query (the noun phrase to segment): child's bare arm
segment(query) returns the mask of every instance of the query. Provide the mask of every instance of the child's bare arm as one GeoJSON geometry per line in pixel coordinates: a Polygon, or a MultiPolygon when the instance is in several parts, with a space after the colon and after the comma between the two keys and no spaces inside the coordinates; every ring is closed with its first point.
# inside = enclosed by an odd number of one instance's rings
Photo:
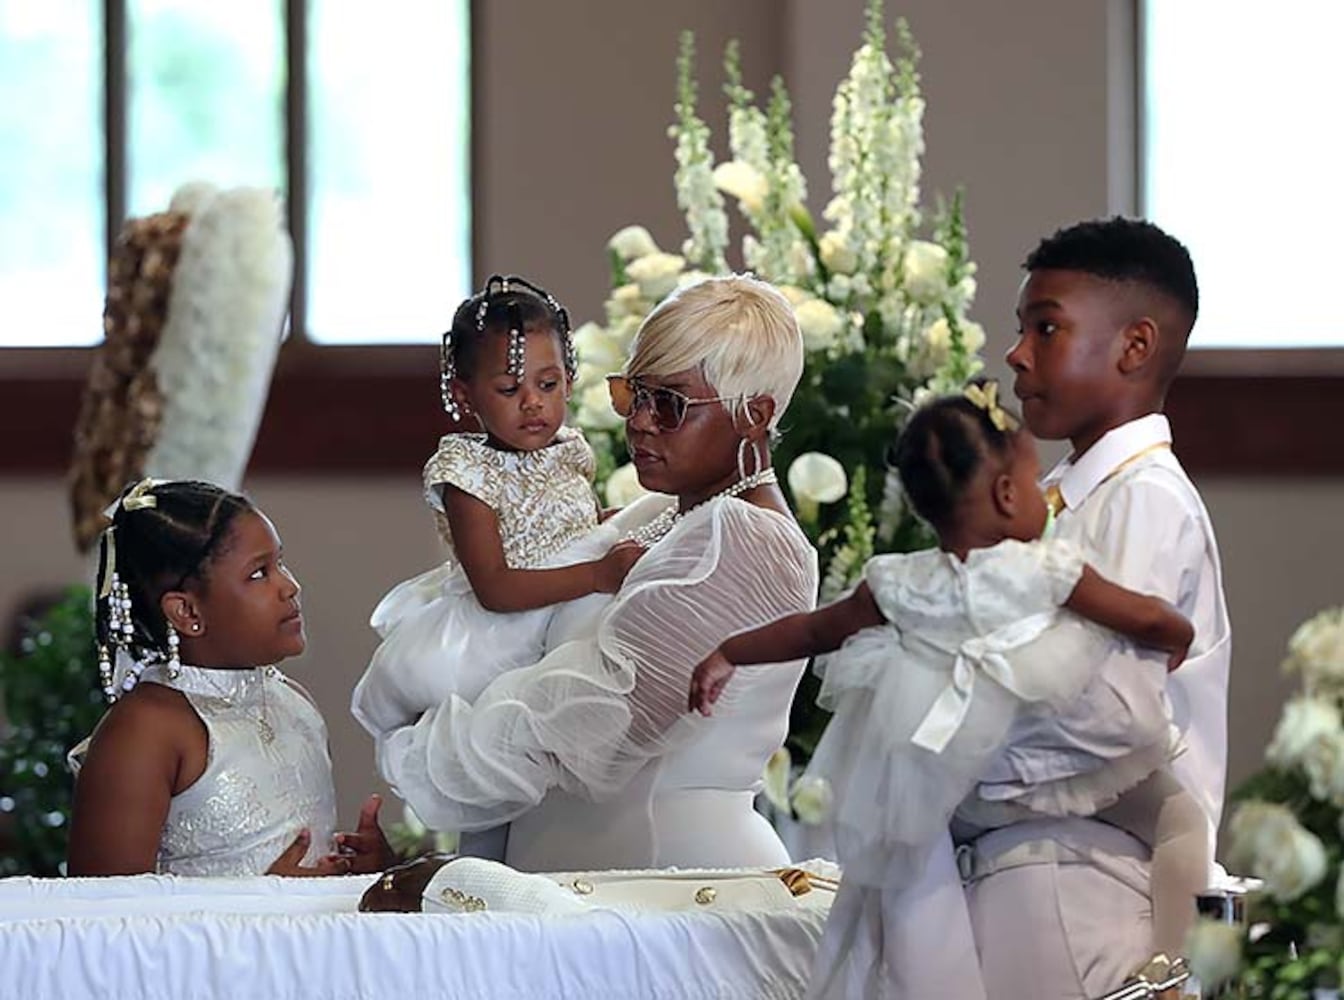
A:
{"type": "Polygon", "coordinates": [[[480,603],[490,611],[511,612],[544,607],[598,592],[613,593],[619,588],[629,570],[643,554],[643,549],[633,543],[620,543],[600,559],[554,569],[522,570],[507,567],[496,514],[484,502],[453,486],[446,484],[443,488],[444,507],[457,555],[480,603]]]}
{"type": "Polygon", "coordinates": [[[696,667],[692,675],[689,708],[707,716],[738,665],[787,662],[837,649],[850,636],[864,628],[882,624],[884,619],[866,582],[846,598],[812,612],[795,614],[729,639],[696,667]]]}
{"type": "Polygon", "coordinates": [[[1070,610],[1092,621],[1126,635],[1138,643],[1169,652],[1168,669],[1175,670],[1184,659],[1194,638],[1194,630],[1190,622],[1165,600],[1126,589],[1106,579],[1089,566],[1085,566],[1082,575],[1065,604],[1070,610]]]}

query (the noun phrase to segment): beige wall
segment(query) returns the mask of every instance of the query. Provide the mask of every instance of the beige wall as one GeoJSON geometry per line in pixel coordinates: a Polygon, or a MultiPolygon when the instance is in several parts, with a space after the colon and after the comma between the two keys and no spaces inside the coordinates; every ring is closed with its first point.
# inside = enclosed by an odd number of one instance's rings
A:
{"type": "MultiPolygon", "coordinates": [[[[670,122],[676,33],[684,25],[700,30],[702,93],[718,94],[717,59],[727,36],[743,37],[748,79],[759,90],[772,71],[786,72],[796,102],[800,159],[813,183],[813,208],[825,203],[824,147],[831,94],[861,30],[861,0],[680,0],[675,2],[492,0],[483,4],[478,184],[479,273],[504,268],[534,275],[568,300],[578,320],[597,316],[605,290],[604,241],[621,224],[643,220],[667,248],[682,239],[671,181],[670,122]]],[[[978,318],[990,332],[993,355],[1008,344],[1018,262],[1037,237],[1063,223],[1108,211],[1107,6],[1073,0],[906,0],[893,6],[908,16],[924,52],[923,75],[928,102],[926,191],[967,188],[972,250],[981,267],[978,318]]],[[[375,785],[369,743],[347,714],[348,694],[373,645],[367,613],[387,586],[434,563],[437,543],[418,495],[418,469],[385,478],[254,478],[247,486],[278,523],[305,591],[311,645],[292,672],[314,690],[331,728],[342,814],[351,818],[359,798],[375,785]]],[[[1201,481],[1222,545],[1235,635],[1231,768],[1234,781],[1255,766],[1285,689],[1276,668],[1284,641],[1298,619],[1344,596],[1344,521],[1344,481],[1201,481]]],[[[70,548],[63,488],[59,480],[0,479],[0,614],[29,589],[77,579],[83,569],[70,548]]],[[[709,120],[721,136],[721,114],[709,120]]]]}

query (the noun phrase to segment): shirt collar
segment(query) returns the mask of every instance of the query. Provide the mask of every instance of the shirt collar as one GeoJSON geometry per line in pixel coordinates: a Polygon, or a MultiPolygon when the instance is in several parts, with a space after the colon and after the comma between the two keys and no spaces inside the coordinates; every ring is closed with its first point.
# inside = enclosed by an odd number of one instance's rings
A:
{"type": "Polygon", "coordinates": [[[1169,422],[1163,414],[1155,413],[1133,420],[1109,431],[1077,459],[1067,458],[1054,467],[1044,480],[1045,484],[1058,483],[1066,509],[1077,509],[1090,495],[1117,467],[1136,454],[1155,445],[1171,442],[1172,436],[1169,422]]]}

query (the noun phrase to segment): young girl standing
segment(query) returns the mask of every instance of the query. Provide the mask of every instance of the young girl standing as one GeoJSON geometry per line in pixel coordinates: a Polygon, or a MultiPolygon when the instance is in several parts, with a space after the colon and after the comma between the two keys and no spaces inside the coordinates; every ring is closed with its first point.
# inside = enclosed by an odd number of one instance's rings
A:
{"type": "Polygon", "coordinates": [[[969,386],[964,395],[944,397],[915,412],[896,445],[894,461],[915,511],[934,528],[940,545],[931,551],[873,557],[854,593],[837,603],[734,637],[697,667],[692,680],[690,706],[707,714],[738,666],[838,651],[824,662],[823,703],[837,711],[813,759],[812,774],[826,778],[834,792],[835,833],[846,879],[828,926],[813,993],[846,996],[861,982],[876,990],[884,974],[882,947],[885,913],[923,868],[930,848],[958,809],[976,827],[1020,818],[1023,811],[1093,813],[1128,830],[1153,847],[1154,926],[1170,928],[1164,946],[1178,950],[1207,870],[1204,819],[1196,803],[1164,769],[1172,749],[1166,740],[1118,761],[1098,761],[1096,770],[1062,788],[1044,788],[1030,801],[986,804],[972,794],[982,770],[1000,747],[1017,707],[1027,701],[1063,705],[1087,683],[1100,643],[1113,641],[1083,618],[1168,653],[1168,668],[1178,666],[1194,636],[1189,622],[1163,601],[1120,588],[1096,574],[1070,542],[1040,540],[1048,520],[1034,441],[998,403],[993,382],[969,386]],[[1061,606],[1081,617],[1060,616],[1061,606]]]}
{"type": "Polygon", "coordinates": [[[482,290],[461,303],[443,340],[440,383],[444,408],[455,420],[475,416],[483,431],[445,435],[424,470],[425,493],[451,554],[440,567],[395,587],[374,610],[371,623],[384,638],[352,696],[352,713],[375,738],[416,720],[422,712],[456,695],[471,702],[499,673],[540,660],[558,613],[583,614],[580,599],[595,593],[614,593],[643,550],[633,543],[619,543],[613,527],[600,528],[601,513],[592,485],[595,458],[580,432],[563,425],[576,364],[567,311],[545,290],[521,278],[492,276],[482,290]]]}
{"type": "Polygon", "coordinates": [[[271,521],[246,499],[205,482],[145,480],[128,489],[114,505],[101,539],[95,617],[103,692],[112,704],[88,742],[71,753],[77,776],[68,865],[71,876],[155,872],[185,875],[316,875],[379,871],[392,859],[376,822],[378,798],[366,802],[356,834],[335,835],[334,793],[324,720],[307,695],[274,666],[306,648],[298,584],[284,563],[282,545],[271,521]]]}

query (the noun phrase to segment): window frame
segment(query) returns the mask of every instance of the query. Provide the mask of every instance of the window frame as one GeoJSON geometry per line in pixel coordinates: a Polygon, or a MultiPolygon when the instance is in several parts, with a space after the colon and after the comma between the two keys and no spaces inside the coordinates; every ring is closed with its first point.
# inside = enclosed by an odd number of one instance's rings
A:
{"type": "MultiPolygon", "coordinates": [[[[437,345],[319,345],[293,335],[282,348],[249,472],[307,476],[411,475],[423,462],[427,441],[450,427],[436,394],[437,345]]],[[[1193,474],[1260,478],[1344,476],[1344,453],[1332,429],[1344,424],[1344,350],[1235,351],[1210,349],[1192,353],[1166,405],[1177,433],[1181,459],[1193,474]]],[[[0,476],[62,474],[68,466],[73,429],[94,347],[70,348],[0,348],[0,418],[14,430],[0,459],[0,476]]],[[[1143,0],[1117,4],[1109,24],[1111,156],[1110,209],[1131,214],[1142,201],[1142,49],[1143,0]]],[[[125,0],[105,0],[108,47],[122,56],[108,62],[108,91],[125,85],[125,0]]],[[[291,25],[305,0],[286,0],[287,58],[302,56],[307,40],[291,25]]],[[[287,114],[305,113],[307,76],[289,74],[287,114]]],[[[110,145],[120,130],[124,148],[124,118],[108,99],[105,124],[110,145]]],[[[478,0],[469,0],[470,51],[480,52],[478,0]]],[[[479,121],[479,60],[471,59],[471,120],[479,121]]],[[[470,176],[481,178],[479,128],[471,128],[470,176]]],[[[306,150],[287,147],[287,167],[302,182],[306,150]]],[[[125,168],[108,157],[109,191],[115,182],[124,199],[125,168]]],[[[473,204],[471,247],[473,260],[480,260],[480,216],[473,204]]],[[[120,229],[122,205],[108,199],[109,240],[120,229]]],[[[296,296],[300,296],[307,262],[297,257],[300,240],[296,239],[296,296]]],[[[290,226],[306,224],[294,214],[302,201],[290,191],[290,226]]]]}

